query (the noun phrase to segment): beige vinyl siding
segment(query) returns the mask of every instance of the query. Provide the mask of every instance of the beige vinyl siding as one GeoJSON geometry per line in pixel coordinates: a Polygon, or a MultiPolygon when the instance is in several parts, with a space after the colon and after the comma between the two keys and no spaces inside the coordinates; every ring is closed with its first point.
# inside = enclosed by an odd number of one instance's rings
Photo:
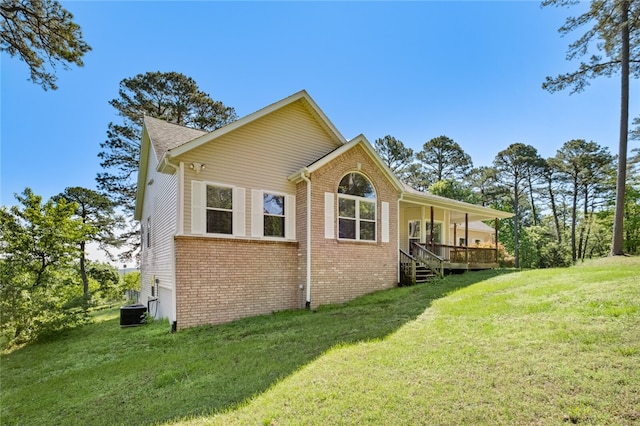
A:
{"type": "MultiPolygon", "coordinates": [[[[469,240],[468,245],[472,248],[475,244],[475,240],[480,240],[480,243],[488,244],[493,242],[493,232],[476,230],[469,228],[468,238],[469,240]]],[[[460,238],[465,238],[465,230],[463,226],[458,226],[456,230],[456,238],[455,245],[459,245],[458,244],[460,238]]],[[[451,238],[453,240],[453,228],[452,228],[450,232],[451,238]]],[[[452,241],[451,244],[455,243],[452,241]]]]}
{"type": "Polygon", "coordinates": [[[245,227],[247,236],[251,236],[251,190],[254,189],[294,195],[297,187],[287,179],[289,175],[320,158],[338,146],[325,130],[312,116],[302,102],[295,102],[199,147],[179,157],[179,161],[184,163],[185,174],[184,187],[184,215],[183,219],[185,234],[191,234],[191,181],[195,180],[232,185],[246,189],[245,208],[245,227]],[[191,162],[205,163],[205,169],[197,173],[189,168],[191,162]]]}
{"type": "Polygon", "coordinates": [[[153,278],[159,280],[159,286],[158,317],[167,317],[172,319],[173,312],[174,270],[174,236],[176,232],[177,200],[177,174],[169,175],[156,172],[157,160],[154,156],[150,156],[145,198],[141,221],[147,227],[147,218],[151,216],[151,247],[147,247],[145,239],[141,260],[141,296],[140,303],[145,304],[151,295],[151,289],[153,278]],[[150,180],[154,180],[152,184],[148,185],[150,180]]]}
{"type": "MultiPolygon", "coordinates": [[[[423,211],[423,207],[408,204],[404,203],[400,203],[400,221],[399,225],[400,241],[401,241],[400,248],[406,251],[409,249],[408,244],[408,222],[411,220],[421,220],[421,233],[424,233],[426,229],[426,223],[429,223],[431,219],[430,206],[425,206],[423,211]]],[[[434,208],[434,222],[443,222],[443,232],[448,232],[447,230],[448,224],[445,223],[445,214],[443,210],[438,208],[434,208]]],[[[442,236],[446,240],[446,234],[442,236]]]]}

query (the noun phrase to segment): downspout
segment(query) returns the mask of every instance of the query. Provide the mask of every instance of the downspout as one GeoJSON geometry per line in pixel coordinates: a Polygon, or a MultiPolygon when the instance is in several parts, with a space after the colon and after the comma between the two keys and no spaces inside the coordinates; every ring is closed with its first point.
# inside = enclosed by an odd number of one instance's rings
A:
{"type": "Polygon", "coordinates": [[[306,299],[305,308],[310,309],[311,293],[311,181],[306,175],[307,171],[306,169],[301,172],[300,176],[306,183],[307,194],[306,197],[307,204],[306,221],[306,294],[306,299]]]}
{"type": "MultiPolygon", "coordinates": [[[[165,165],[174,169],[177,175],[177,195],[178,199],[176,201],[177,205],[176,218],[176,231],[179,232],[182,228],[181,221],[182,223],[183,199],[183,192],[182,188],[183,180],[183,175],[182,162],[180,165],[176,165],[170,162],[168,155],[164,159],[165,165]]],[[[175,271],[175,241],[174,239],[173,248],[173,258],[172,271],[173,279],[172,304],[172,313],[171,332],[177,332],[177,281],[175,271]]]]}

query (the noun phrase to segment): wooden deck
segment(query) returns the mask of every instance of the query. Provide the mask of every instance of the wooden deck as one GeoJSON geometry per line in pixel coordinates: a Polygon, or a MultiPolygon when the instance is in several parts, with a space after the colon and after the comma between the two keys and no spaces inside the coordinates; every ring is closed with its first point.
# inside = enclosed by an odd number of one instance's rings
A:
{"type": "Polygon", "coordinates": [[[400,285],[410,285],[427,281],[432,277],[442,277],[449,272],[493,269],[498,267],[498,253],[497,248],[470,247],[441,245],[432,244],[428,245],[410,242],[410,252],[400,251],[400,285]]]}
{"type": "Polygon", "coordinates": [[[457,263],[445,261],[444,265],[444,269],[452,271],[461,270],[475,270],[494,269],[499,267],[499,263],[457,263]]]}

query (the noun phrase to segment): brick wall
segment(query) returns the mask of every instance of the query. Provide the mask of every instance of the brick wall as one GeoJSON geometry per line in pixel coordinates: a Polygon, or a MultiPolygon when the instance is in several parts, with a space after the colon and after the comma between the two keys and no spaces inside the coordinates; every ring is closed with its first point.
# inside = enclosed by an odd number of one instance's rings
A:
{"type": "Polygon", "coordinates": [[[177,324],[179,329],[204,324],[213,324],[222,323],[245,317],[269,313],[280,310],[301,308],[301,295],[304,291],[299,288],[297,255],[298,243],[291,242],[264,241],[183,236],[175,236],[176,266],[177,324]]]}
{"type": "MultiPolygon", "coordinates": [[[[311,307],[329,303],[339,303],[367,293],[396,286],[398,282],[398,237],[397,233],[398,213],[398,191],[362,147],[358,145],[313,173],[310,178],[312,183],[312,264],[311,307]],[[337,193],[337,187],[342,177],[349,172],[359,172],[368,177],[375,188],[377,201],[377,242],[367,242],[338,240],[337,197],[334,205],[335,239],[324,239],[324,192],[337,193]],[[381,201],[389,202],[389,243],[381,243],[381,201]]],[[[297,199],[303,200],[302,194],[306,188],[306,183],[302,182],[298,184],[297,199]]],[[[303,254],[305,246],[300,243],[300,263],[305,261],[303,254]]],[[[297,205],[306,212],[306,203],[297,205]]],[[[299,214],[298,221],[302,219],[299,214]]]]}
{"type": "MultiPolygon", "coordinates": [[[[312,173],[311,264],[311,307],[347,301],[361,295],[397,285],[398,279],[398,191],[361,146],[357,146],[312,173]],[[357,171],[368,177],[376,189],[377,213],[377,242],[338,241],[337,197],[335,201],[335,239],[324,239],[324,192],[336,193],[339,181],[346,173],[357,171]],[[381,201],[389,202],[389,243],[381,243],[381,201]]],[[[177,324],[180,329],[196,325],[222,323],[241,318],[283,310],[304,308],[306,299],[306,251],[307,201],[306,182],[300,182],[296,189],[296,230],[297,242],[288,242],[184,236],[175,236],[176,266],[177,324]]]]}

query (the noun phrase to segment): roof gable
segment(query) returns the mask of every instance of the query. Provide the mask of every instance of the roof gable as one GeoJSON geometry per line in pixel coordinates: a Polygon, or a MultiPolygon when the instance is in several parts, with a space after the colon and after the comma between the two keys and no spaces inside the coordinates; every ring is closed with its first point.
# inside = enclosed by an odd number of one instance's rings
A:
{"type": "MultiPolygon", "coordinates": [[[[234,131],[258,120],[272,113],[296,102],[300,102],[303,105],[313,118],[326,132],[329,137],[338,145],[346,144],[346,140],[304,89],[294,94],[275,103],[261,109],[238,120],[212,132],[201,135],[194,139],[168,149],[163,154],[164,159],[175,158],[234,131]]],[[[166,165],[167,161],[160,161],[160,171],[163,172],[166,165]]]]}
{"type": "Polygon", "coordinates": [[[369,155],[392,184],[401,192],[403,188],[401,181],[397,177],[387,166],[368,141],[364,135],[360,135],[347,143],[339,147],[300,170],[289,176],[289,180],[297,183],[302,180],[301,174],[307,175],[314,172],[356,146],[360,145],[364,148],[365,152],[369,155]]]}

